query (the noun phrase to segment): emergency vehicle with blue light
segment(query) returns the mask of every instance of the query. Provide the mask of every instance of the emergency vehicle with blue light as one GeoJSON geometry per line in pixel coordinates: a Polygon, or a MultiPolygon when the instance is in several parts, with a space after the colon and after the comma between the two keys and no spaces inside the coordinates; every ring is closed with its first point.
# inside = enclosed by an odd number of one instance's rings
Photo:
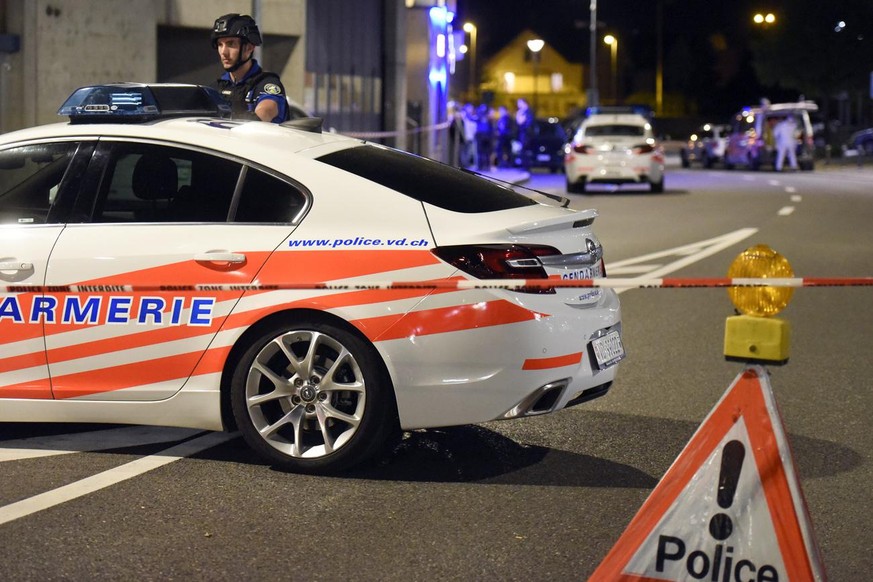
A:
{"type": "Polygon", "coordinates": [[[339,471],[377,455],[400,431],[541,415],[601,396],[609,390],[624,354],[619,299],[611,289],[475,287],[475,280],[551,280],[605,277],[603,247],[592,229],[597,212],[571,210],[425,158],[317,129],[317,123],[234,121],[214,91],[200,86],[124,83],[77,90],[58,111],[70,121],[0,135],[0,422],[90,422],[157,425],[240,431],[251,447],[276,467],[318,473],[339,471]],[[458,282],[457,288],[427,286],[428,282],[458,282]]]}

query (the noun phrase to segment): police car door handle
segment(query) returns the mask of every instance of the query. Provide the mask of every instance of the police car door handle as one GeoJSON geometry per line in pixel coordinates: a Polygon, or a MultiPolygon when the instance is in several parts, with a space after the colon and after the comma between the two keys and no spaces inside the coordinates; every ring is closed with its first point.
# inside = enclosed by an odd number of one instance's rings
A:
{"type": "Polygon", "coordinates": [[[33,264],[28,262],[12,261],[4,261],[0,263],[0,271],[33,271],[33,264]]]}
{"type": "Polygon", "coordinates": [[[194,260],[200,262],[220,262],[238,264],[246,262],[246,255],[239,253],[228,252],[222,251],[212,251],[195,255],[194,260]]]}

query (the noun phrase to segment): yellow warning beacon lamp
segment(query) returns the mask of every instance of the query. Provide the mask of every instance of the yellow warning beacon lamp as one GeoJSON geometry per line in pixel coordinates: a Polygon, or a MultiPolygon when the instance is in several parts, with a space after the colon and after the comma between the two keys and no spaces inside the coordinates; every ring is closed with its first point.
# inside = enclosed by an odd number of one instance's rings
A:
{"type": "MultiPolygon", "coordinates": [[[[724,352],[726,360],[781,365],[787,363],[789,356],[789,340],[790,326],[788,321],[774,317],[788,305],[794,290],[789,287],[745,286],[728,287],[729,297],[740,314],[727,318],[725,331],[724,352]]],[[[792,269],[786,258],[766,245],[757,245],[740,253],[730,266],[728,272],[728,278],[790,278],[794,276],[792,269]]]]}

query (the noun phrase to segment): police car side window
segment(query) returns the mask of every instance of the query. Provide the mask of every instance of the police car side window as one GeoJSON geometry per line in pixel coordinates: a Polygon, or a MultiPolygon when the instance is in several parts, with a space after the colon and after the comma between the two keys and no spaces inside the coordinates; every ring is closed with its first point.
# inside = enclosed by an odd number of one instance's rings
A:
{"type": "Polygon", "coordinates": [[[306,199],[303,193],[294,186],[285,181],[252,167],[247,167],[246,172],[237,210],[234,218],[234,222],[255,223],[292,223],[304,206],[306,199]]]}
{"type": "Polygon", "coordinates": [[[227,220],[232,198],[242,166],[238,163],[202,152],[152,144],[112,144],[113,149],[102,181],[101,192],[94,218],[95,222],[170,223],[177,222],[223,222],[227,220]]]}
{"type": "Polygon", "coordinates": [[[49,213],[57,198],[60,186],[66,171],[78,147],[79,143],[67,143],[45,144],[18,147],[0,151],[0,224],[42,224],[48,221],[49,213]]]}

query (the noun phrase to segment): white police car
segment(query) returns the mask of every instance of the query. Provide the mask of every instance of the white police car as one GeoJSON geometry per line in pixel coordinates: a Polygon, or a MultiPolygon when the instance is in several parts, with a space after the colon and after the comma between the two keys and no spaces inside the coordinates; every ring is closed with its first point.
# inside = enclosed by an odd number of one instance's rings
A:
{"type": "Polygon", "coordinates": [[[662,147],[656,141],[652,127],[647,118],[638,113],[595,113],[586,118],[564,150],[564,163],[567,191],[571,193],[585,193],[587,185],[596,184],[620,185],[625,184],[648,184],[652,193],[663,193],[665,161],[662,147]]]}
{"type": "Polygon", "coordinates": [[[71,121],[0,135],[0,421],[125,423],[239,430],[254,449],[279,467],[308,472],[337,471],[374,456],[398,431],[544,414],[606,394],[623,354],[619,302],[613,290],[544,287],[549,280],[605,277],[601,245],[590,228],[597,214],[541,203],[485,180],[429,160],[354,139],[261,122],[228,120],[211,90],[198,86],[120,84],[79,89],[60,110],[71,121]],[[473,288],[469,281],[522,279],[530,283],[522,289],[473,288]]]}

